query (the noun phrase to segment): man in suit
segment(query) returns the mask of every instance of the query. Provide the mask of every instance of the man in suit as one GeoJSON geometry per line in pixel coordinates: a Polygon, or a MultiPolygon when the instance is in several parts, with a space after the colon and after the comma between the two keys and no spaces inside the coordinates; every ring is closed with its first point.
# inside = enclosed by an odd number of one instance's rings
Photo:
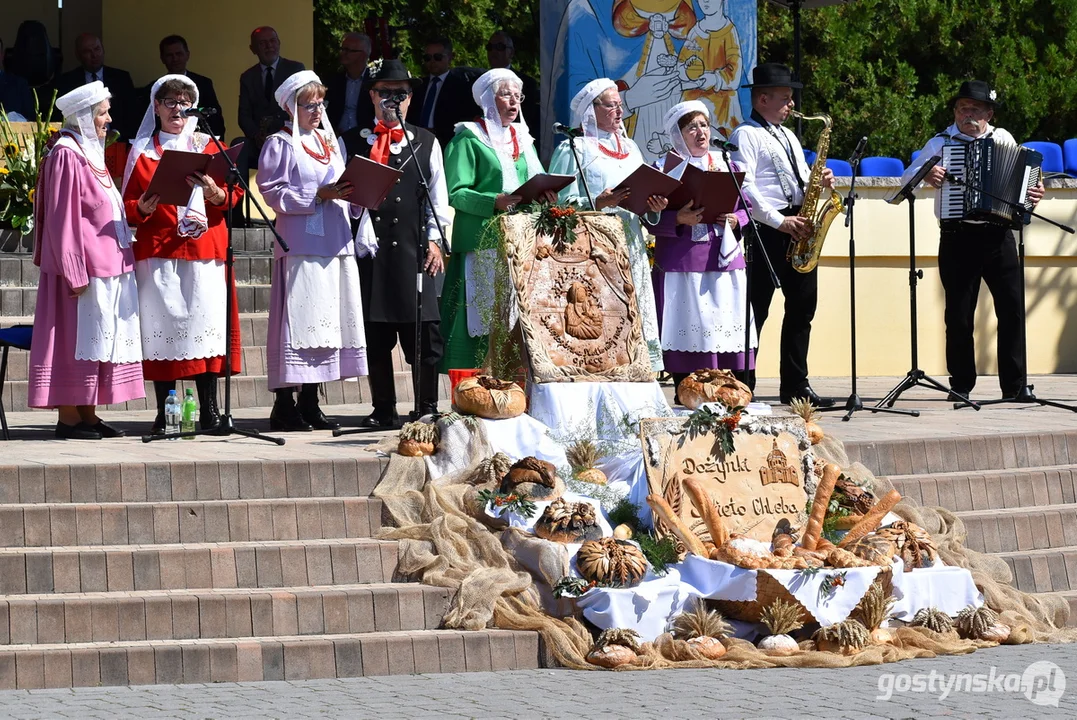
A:
{"type": "Polygon", "coordinates": [[[194,82],[198,89],[200,107],[216,109],[216,114],[210,115],[207,121],[212,134],[223,139],[225,131],[225,125],[221,106],[215,92],[213,81],[209,78],[189,71],[187,67],[190,57],[190,53],[186,39],[179,35],[169,35],[162,39],[159,44],[160,58],[169,74],[185,75],[194,82]]]}
{"type": "MultiPolygon", "coordinates": [[[[86,32],[77,36],[75,40],[75,50],[80,66],[59,76],[56,81],[56,88],[58,97],[86,84],[95,81],[102,81],[111,93],[110,106],[110,114],[112,118],[110,129],[118,131],[121,140],[130,139],[137,131],[137,124],[141,119],[141,113],[137,118],[131,117],[136,103],[134,86],[130,74],[126,71],[104,65],[105,56],[101,38],[86,32]]],[[[59,119],[58,110],[54,115],[55,120],[59,119]]]]}
{"type": "Polygon", "coordinates": [[[244,136],[248,141],[249,166],[255,167],[264,139],[282,128],[288,117],[275,101],[274,93],[284,80],[295,73],[305,69],[303,63],[280,57],[280,39],[272,27],[264,26],[254,29],[251,35],[250,50],[259,59],[257,63],[242,73],[240,80],[239,111],[238,115],[239,125],[244,136]]]}
{"type": "Polygon", "coordinates": [[[385,60],[371,68],[365,88],[375,114],[369,121],[341,135],[348,157],[359,155],[403,171],[383,203],[377,209],[364,213],[358,232],[359,262],[373,414],[361,421],[363,426],[389,428],[399,425],[393,376],[392,351],[399,341],[407,362],[415,368],[416,272],[421,258],[423,270],[419,392],[416,417],[437,412],[439,375],[438,368],[443,350],[437,294],[437,283],[444,271],[442,235],[437,226],[445,227],[449,221],[448,201],[441,146],[430,132],[407,123],[401,128],[400,117],[407,117],[414,81],[400,60],[385,60]],[[427,206],[421,187],[421,177],[426,177],[434,212],[427,206]]]}
{"type": "Polygon", "coordinates": [[[446,38],[437,38],[427,43],[424,48],[423,63],[426,74],[421,87],[416,93],[407,115],[407,121],[432,131],[443,147],[454,137],[456,123],[473,119],[482,113],[471,96],[471,87],[474,78],[469,77],[464,68],[451,68],[453,56],[452,42],[446,38]]]}
{"type": "Polygon", "coordinates": [[[522,91],[524,98],[522,105],[522,111],[524,119],[534,137],[539,138],[538,125],[540,121],[540,92],[539,83],[532,77],[511,66],[515,55],[514,43],[510,35],[501,29],[491,35],[486,46],[489,69],[500,68],[512,69],[522,81],[522,91]]]}
{"type": "Polygon", "coordinates": [[[9,114],[16,113],[28,120],[34,120],[34,102],[29,85],[24,78],[5,71],[4,62],[4,47],[2,39],[0,39],[0,107],[9,114]]]}
{"type": "Polygon", "coordinates": [[[371,40],[365,33],[349,32],[344,35],[341,42],[339,58],[342,70],[331,77],[327,84],[326,100],[328,117],[335,131],[341,134],[357,126],[367,126],[375,115],[369,92],[364,87],[368,62],[371,50],[371,40]]]}

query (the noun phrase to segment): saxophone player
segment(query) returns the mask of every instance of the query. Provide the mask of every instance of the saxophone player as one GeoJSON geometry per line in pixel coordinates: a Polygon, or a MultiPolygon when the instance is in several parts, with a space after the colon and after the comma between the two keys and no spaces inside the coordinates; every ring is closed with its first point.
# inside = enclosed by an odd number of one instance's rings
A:
{"type": "MultiPolygon", "coordinates": [[[[805,273],[797,272],[785,257],[792,238],[803,239],[812,234],[811,221],[798,216],[811,172],[805,161],[802,146],[794,133],[782,125],[794,110],[793,89],[804,87],[793,79],[789,67],[775,63],[764,63],[754,68],[751,87],[752,115],[735,129],[731,139],[739,148],[732,157],[746,170],[744,187],[752,206],[752,214],[758,224],[760,236],[757,248],[766,252],[782,284],[785,310],[781,333],[780,362],[780,401],[787,404],[796,397],[806,399],[817,407],[833,407],[834,399],[821,397],[809,385],[807,359],[811,326],[817,303],[817,268],[805,273]]],[[[758,257],[751,264],[751,303],[760,335],[767,317],[775,289],[765,261],[758,257]]],[[[833,173],[825,168],[820,177],[823,187],[833,188],[833,173]]]]}

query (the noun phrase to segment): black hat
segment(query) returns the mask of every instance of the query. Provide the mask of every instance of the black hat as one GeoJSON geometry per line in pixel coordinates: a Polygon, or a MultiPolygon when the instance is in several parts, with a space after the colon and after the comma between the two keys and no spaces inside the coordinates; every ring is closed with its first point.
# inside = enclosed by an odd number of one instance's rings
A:
{"type": "Polygon", "coordinates": [[[951,101],[951,105],[955,104],[958,99],[970,99],[985,103],[997,109],[1001,104],[997,100],[997,93],[990,86],[987,82],[978,80],[970,80],[962,83],[957,94],[951,101]]]}
{"type": "Polygon", "coordinates": [[[766,63],[758,65],[754,68],[752,77],[753,83],[741,86],[752,88],[787,87],[798,89],[803,88],[803,84],[793,80],[791,71],[788,66],[778,63],[766,63]]]}
{"type": "Polygon", "coordinates": [[[365,86],[372,87],[374,83],[382,81],[407,81],[414,86],[419,83],[419,79],[413,77],[402,62],[397,59],[380,59],[368,63],[365,86]]]}

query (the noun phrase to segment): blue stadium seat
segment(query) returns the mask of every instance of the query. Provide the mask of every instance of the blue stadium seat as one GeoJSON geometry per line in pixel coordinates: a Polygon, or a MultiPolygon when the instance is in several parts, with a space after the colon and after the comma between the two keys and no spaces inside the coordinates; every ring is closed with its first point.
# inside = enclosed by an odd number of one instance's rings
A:
{"type": "Polygon", "coordinates": [[[1077,176],[1077,139],[1070,139],[1065,141],[1063,147],[1064,171],[1071,175],[1077,176]]]}
{"type": "Polygon", "coordinates": [[[867,177],[899,177],[904,173],[905,167],[901,160],[897,158],[872,156],[862,158],[860,168],[860,175],[867,177]]]}
{"type": "Polygon", "coordinates": [[[1045,173],[1064,173],[1063,154],[1062,147],[1056,143],[1051,142],[1033,141],[1023,143],[1024,146],[1037,151],[1043,155],[1042,171],[1045,173]]]}
{"type": "Polygon", "coordinates": [[[838,159],[827,159],[826,166],[832,170],[834,175],[838,177],[851,177],[852,173],[852,169],[849,163],[846,161],[838,159]]]}
{"type": "Polygon", "coordinates": [[[0,328],[0,373],[0,439],[9,440],[10,436],[3,404],[3,392],[8,362],[8,354],[11,347],[24,350],[30,350],[32,335],[32,325],[16,325],[6,328],[0,328]]]}
{"type": "Polygon", "coordinates": [[[915,161],[922,151],[920,150],[913,150],[910,158],[911,162],[915,162],[915,161]]]}
{"type": "Polygon", "coordinates": [[[803,150],[806,162],[810,167],[814,162],[817,156],[817,152],[807,149],[803,150]]]}

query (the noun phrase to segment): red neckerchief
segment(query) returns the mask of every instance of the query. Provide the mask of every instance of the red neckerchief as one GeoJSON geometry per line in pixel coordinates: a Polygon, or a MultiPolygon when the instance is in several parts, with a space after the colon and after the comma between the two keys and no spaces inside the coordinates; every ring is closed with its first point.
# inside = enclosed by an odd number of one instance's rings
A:
{"type": "MultiPolygon", "coordinates": [[[[520,150],[515,129],[510,123],[509,127],[513,146],[513,154],[512,156],[514,161],[518,159],[520,155],[520,150]]],[[[489,132],[487,128],[485,119],[479,119],[478,123],[487,134],[489,137],[489,132]]]]}
{"type": "Polygon", "coordinates": [[[382,122],[378,121],[373,131],[377,137],[370,151],[370,159],[387,166],[390,153],[390,144],[400,143],[404,137],[404,131],[402,127],[398,126],[391,128],[387,126],[382,122]]]}

